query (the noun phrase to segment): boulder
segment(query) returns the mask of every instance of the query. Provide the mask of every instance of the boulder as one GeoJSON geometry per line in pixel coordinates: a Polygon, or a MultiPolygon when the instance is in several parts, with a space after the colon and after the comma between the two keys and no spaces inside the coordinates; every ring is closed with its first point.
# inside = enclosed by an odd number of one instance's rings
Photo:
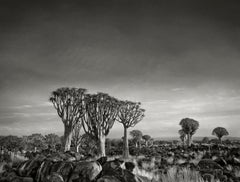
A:
{"type": "Polygon", "coordinates": [[[111,176],[104,176],[100,178],[96,181],[99,182],[122,182],[116,178],[117,177],[111,176]]]}
{"type": "Polygon", "coordinates": [[[95,179],[98,176],[102,169],[102,167],[97,161],[93,161],[87,162],[87,161],[85,162],[79,162],[75,163],[75,167],[70,175],[69,180],[68,182],[74,182],[75,180],[82,181],[86,180],[86,181],[90,180],[91,181],[95,179]]]}
{"type": "Polygon", "coordinates": [[[37,182],[43,182],[47,181],[47,178],[50,174],[51,168],[53,164],[53,162],[49,160],[44,160],[46,161],[43,161],[37,172],[36,179],[35,177],[36,181],[37,182]]]}
{"type": "Polygon", "coordinates": [[[198,166],[200,169],[200,170],[203,169],[208,169],[212,170],[219,169],[223,169],[223,167],[222,167],[217,163],[210,159],[203,159],[199,161],[198,166]]]}
{"type": "Polygon", "coordinates": [[[49,175],[51,176],[49,176],[47,181],[45,182],[64,182],[64,180],[62,176],[59,174],[54,172],[49,175]]]}
{"type": "Polygon", "coordinates": [[[16,170],[17,170],[18,175],[22,177],[30,177],[35,178],[37,174],[37,172],[39,168],[40,167],[42,162],[45,159],[41,157],[37,157],[32,159],[31,159],[27,161],[25,161],[18,165],[16,170]]]}
{"type": "Polygon", "coordinates": [[[221,166],[223,166],[221,167],[227,166],[227,162],[221,157],[219,157],[215,159],[214,162],[215,162],[221,166]]]}
{"type": "Polygon", "coordinates": [[[212,182],[214,180],[214,176],[212,174],[206,173],[205,175],[204,173],[202,177],[205,182],[212,182]]]}
{"type": "Polygon", "coordinates": [[[53,163],[53,164],[51,168],[50,173],[50,174],[54,174],[56,173],[62,176],[62,177],[64,181],[64,182],[68,181],[69,175],[71,174],[74,167],[73,168],[73,163],[65,161],[60,161],[53,163]]]}

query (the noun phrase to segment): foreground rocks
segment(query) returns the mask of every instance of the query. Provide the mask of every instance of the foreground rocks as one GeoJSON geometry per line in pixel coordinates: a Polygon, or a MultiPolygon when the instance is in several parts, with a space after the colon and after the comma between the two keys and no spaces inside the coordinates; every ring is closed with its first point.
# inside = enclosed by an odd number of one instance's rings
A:
{"type": "MultiPolygon", "coordinates": [[[[57,158],[50,156],[47,157],[40,155],[28,160],[21,163],[15,168],[10,168],[7,164],[3,167],[4,171],[0,177],[0,182],[89,182],[93,181],[98,182],[105,182],[109,181],[116,182],[141,182],[144,178],[133,174],[131,170],[134,166],[133,162],[131,169],[123,169],[122,166],[124,162],[120,160],[116,159],[108,162],[106,157],[105,157],[95,161],[76,161],[78,160],[70,161],[68,159],[62,158],[55,159],[57,158]]],[[[129,168],[129,163],[127,168],[129,168]]]]}

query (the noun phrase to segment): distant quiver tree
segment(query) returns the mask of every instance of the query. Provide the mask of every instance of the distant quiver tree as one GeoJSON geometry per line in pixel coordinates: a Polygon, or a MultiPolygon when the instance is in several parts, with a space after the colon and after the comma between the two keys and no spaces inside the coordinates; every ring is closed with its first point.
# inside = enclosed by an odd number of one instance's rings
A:
{"type": "Polygon", "coordinates": [[[229,134],[226,128],[222,127],[217,127],[212,131],[212,135],[213,135],[217,136],[220,142],[221,144],[222,142],[222,137],[225,136],[229,135],[229,134]]]}
{"type": "Polygon", "coordinates": [[[182,131],[186,134],[187,138],[187,145],[190,146],[191,146],[192,141],[192,137],[196,132],[199,127],[199,122],[193,119],[189,118],[185,118],[180,121],[181,128],[182,126],[182,131]]]}
{"type": "Polygon", "coordinates": [[[141,141],[143,134],[140,130],[134,130],[130,131],[130,133],[131,137],[132,135],[133,141],[135,144],[136,148],[140,148],[141,146],[141,141]]]}

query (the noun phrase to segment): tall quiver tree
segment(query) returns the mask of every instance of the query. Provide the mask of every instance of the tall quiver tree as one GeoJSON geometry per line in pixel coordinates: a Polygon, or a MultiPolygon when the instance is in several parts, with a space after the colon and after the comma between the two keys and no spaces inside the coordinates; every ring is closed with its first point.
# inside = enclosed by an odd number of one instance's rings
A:
{"type": "Polygon", "coordinates": [[[225,136],[229,135],[229,134],[226,128],[221,127],[217,127],[212,131],[212,135],[216,135],[218,138],[220,143],[222,143],[222,137],[225,136]]]}
{"type": "Polygon", "coordinates": [[[192,141],[192,137],[196,132],[199,127],[199,122],[193,119],[189,118],[185,118],[181,120],[180,123],[180,124],[182,128],[182,132],[186,134],[187,138],[187,143],[188,147],[191,146],[192,141]]]}
{"type": "Polygon", "coordinates": [[[64,150],[66,151],[70,150],[72,135],[73,130],[76,125],[80,122],[80,118],[83,117],[86,111],[85,108],[85,103],[84,101],[85,97],[86,89],[78,88],[60,88],[54,91],[53,91],[51,95],[50,100],[53,104],[54,108],[56,109],[59,116],[61,118],[64,125],[64,150]]]}
{"type": "Polygon", "coordinates": [[[145,110],[140,107],[141,105],[141,103],[139,102],[123,101],[122,100],[121,105],[117,119],[118,122],[122,123],[124,130],[124,135],[123,142],[124,140],[123,156],[124,158],[128,158],[129,156],[129,152],[128,139],[127,130],[129,127],[133,127],[143,119],[145,110]]]}
{"type": "Polygon", "coordinates": [[[86,111],[87,111],[82,119],[82,123],[84,131],[97,141],[99,154],[101,156],[106,156],[105,149],[105,139],[113,125],[116,119],[117,115],[118,114],[120,105],[118,100],[104,93],[98,93],[93,95],[89,94],[88,94],[86,98],[86,111]]]}

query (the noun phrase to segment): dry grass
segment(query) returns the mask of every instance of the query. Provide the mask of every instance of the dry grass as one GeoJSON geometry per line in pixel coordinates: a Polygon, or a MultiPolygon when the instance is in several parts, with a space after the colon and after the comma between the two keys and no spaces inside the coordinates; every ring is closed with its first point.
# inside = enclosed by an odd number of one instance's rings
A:
{"type": "MultiPolygon", "coordinates": [[[[191,170],[187,168],[184,168],[180,170],[177,170],[177,167],[173,167],[169,168],[166,174],[156,173],[152,172],[148,172],[144,170],[140,170],[138,169],[134,171],[136,175],[144,176],[148,178],[150,180],[156,182],[205,182],[199,173],[196,171],[191,170]]],[[[217,180],[211,179],[213,180],[210,182],[220,182],[217,180]]]]}
{"type": "MultiPolygon", "coordinates": [[[[149,161],[142,162],[142,165],[140,169],[137,164],[137,159],[129,159],[133,162],[134,162],[136,167],[135,168],[133,172],[138,175],[141,176],[147,177],[150,180],[156,182],[205,182],[201,176],[198,171],[192,170],[188,168],[183,168],[181,169],[176,166],[170,167],[165,170],[167,170],[166,173],[164,173],[160,170],[157,169],[156,163],[161,163],[161,158],[156,158],[154,157],[149,161]]],[[[220,181],[213,180],[210,182],[218,182],[220,181]]],[[[172,163],[171,162],[170,159],[168,162],[172,163]]],[[[182,162],[181,160],[180,163],[182,162]]]]}

